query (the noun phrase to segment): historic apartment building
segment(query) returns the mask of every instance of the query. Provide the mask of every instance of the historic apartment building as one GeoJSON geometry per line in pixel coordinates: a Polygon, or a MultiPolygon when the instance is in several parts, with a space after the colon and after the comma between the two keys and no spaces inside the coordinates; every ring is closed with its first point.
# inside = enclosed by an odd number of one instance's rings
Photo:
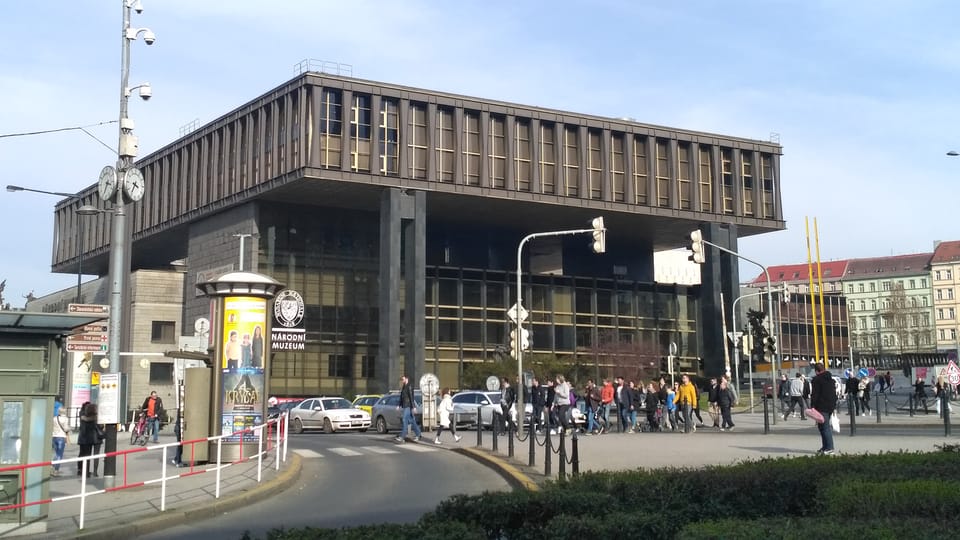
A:
{"type": "Polygon", "coordinates": [[[960,332],[960,287],[960,241],[937,242],[930,264],[932,293],[936,331],[936,342],[938,350],[955,350],[960,352],[960,342],[957,337],[960,332]]]}
{"type": "MultiPolygon", "coordinates": [[[[238,234],[252,234],[244,258],[245,269],[267,274],[302,294],[305,302],[306,350],[272,353],[268,367],[274,393],[296,395],[387,390],[404,371],[416,380],[423,372],[437,373],[443,386],[459,387],[464,366],[501,357],[511,328],[505,314],[514,302],[518,243],[528,233],[587,228],[592,217],[603,216],[608,231],[606,254],[592,253],[589,235],[546,238],[531,242],[522,254],[524,306],[531,312],[532,354],[554,355],[603,367],[617,363],[616,354],[664,356],[671,342],[678,343],[681,368],[695,369],[701,357],[708,373],[724,370],[719,295],[734,297],[739,283],[736,259],[709,250],[700,285],[655,283],[653,252],[683,247],[697,227],[712,242],[736,251],[738,238],[784,228],[780,192],[780,145],[769,142],[679,129],[311,72],[302,74],[139,160],[148,187],[144,199],[130,206],[133,269],[162,268],[181,258],[185,264],[182,329],[208,314],[208,302],[195,293],[195,283],[233,269],[238,260],[238,234]]],[[[75,272],[78,251],[74,241],[80,204],[101,204],[92,185],[75,201],[63,201],[57,206],[53,266],[57,272],[75,272]]],[[[83,223],[84,270],[106,275],[109,246],[108,216],[98,215],[83,223]]]]}

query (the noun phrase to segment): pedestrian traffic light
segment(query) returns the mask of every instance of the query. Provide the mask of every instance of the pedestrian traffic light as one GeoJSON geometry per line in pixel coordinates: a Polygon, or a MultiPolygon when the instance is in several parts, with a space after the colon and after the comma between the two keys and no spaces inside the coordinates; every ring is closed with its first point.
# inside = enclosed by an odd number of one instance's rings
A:
{"type": "Polygon", "coordinates": [[[606,231],[603,218],[598,216],[591,221],[592,230],[592,248],[595,253],[605,253],[605,235],[606,231]]]}
{"type": "Polygon", "coordinates": [[[689,260],[698,264],[703,264],[705,260],[704,242],[702,236],[702,232],[698,229],[690,233],[690,240],[691,240],[689,248],[692,252],[688,259],[689,260]]]}
{"type": "Polygon", "coordinates": [[[519,329],[519,344],[520,350],[525,351],[530,349],[529,329],[521,327],[517,329],[512,330],[510,334],[510,340],[511,356],[517,358],[518,334],[519,329]]]}

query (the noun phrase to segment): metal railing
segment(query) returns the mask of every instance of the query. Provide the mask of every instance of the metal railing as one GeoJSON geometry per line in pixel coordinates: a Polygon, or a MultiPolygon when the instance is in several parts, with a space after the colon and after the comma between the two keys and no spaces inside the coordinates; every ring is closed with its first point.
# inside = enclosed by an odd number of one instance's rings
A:
{"type": "Polygon", "coordinates": [[[257,463],[257,484],[262,481],[263,457],[273,451],[275,469],[279,472],[281,462],[287,462],[287,429],[288,417],[285,413],[279,417],[257,426],[232,433],[147,447],[137,447],[119,451],[80,457],[11,466],[0,467],[0,473],[18,471],[20,479],[17,498],[20,502],[0,507],[0,512],[15,510],[37,505],[52,504],[79,499],[78,529],[84,529],[87,498],[121,490],[146,486],[160,486],[160,511],[166,511],[167,486],[169,482],[205,473],[213,473],[215,477],[215,498],[220,499],[222,471],[230,466],[256,459],[257,463]],[[36,468],[57,466],[76,463],[81,481],[81,488],[79,493],[36,500],[25,500],[28,492],[27,471],[36,468]],[[123,466],[118,478],[123,483],[109,489],[88,489],[87,477],[93,461],[113,456],[123,466]],[[132,482],[128,477],[130,455],[156,451],[162,454],[160,476],[132,482]],[[238,436],[246,443],[256,441],[258,450],[255,454],[243,456],[243,444],[239,445],[240,454],[237,460],[222,464],[222,443],[225,438],[238,436]],[[194,459],[196,444],[216,443],[217,460],[215,464],[197,466],[194,459]],[[178,446],[183,446],[183,455],[187,456],[189,446],[189,464],[184,472],[168,475],[169,453],[171,449],[175,451],[178,446]]]}

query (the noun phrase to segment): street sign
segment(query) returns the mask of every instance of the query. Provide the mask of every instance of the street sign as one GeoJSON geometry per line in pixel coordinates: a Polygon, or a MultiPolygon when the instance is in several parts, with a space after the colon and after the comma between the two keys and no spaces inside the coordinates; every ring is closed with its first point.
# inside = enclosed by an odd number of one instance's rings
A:
{"type": "Polygon", "coordinates": [[[90,334],[79,334],[68,336],[68,343],[80,343],[84,342],[105,343],[109,340],[106,334],[98,333],[92,333],[90,334]]]}
{"type": "Polygon", "coordinates": [[[529,314],[528,311],[521,306],[514,304],[507,312],[508,318],[513,322],[517,324],[525,322],[527,319],[529,314]]]}
{"type": "Polygon", "coordinates": [[[853,377],[853,372],[852,368],[846,368],[844,371],[844,377],[848,379],[853,377]]]}
{"type": "Polygon", "coordinates": [[[98,400],[98,421],[105,424],[115,424],[120,422],[119,400],[120,392],[120,373],[103,373],[100,377],[100,386],[98,400]]]}
{"type": "Polygon", "coordinates": [[[102,314],[104,315],[109,314],[109,305],[93,304],[83,304],[69,303],[67,308],[68,313],[87,314],[102,314]]]}
{"type": "Polygon", "coordinates": [[[677,343],[673,342],[672,341],[669,345],[669,354],[672,356],[676,356],[678,351],[677,343]]]}
{"type": "Polygon", "coordinates": [[[740,339],[743,335],[743,332],[737,332],[729,331],[728,330],[727,335],[729,339],[734,345],[738,344],[740,339]]]}
{"type": "Polygon", "coordinates": [[[861,367],[858,371],[858,376],[861,378],[865,378],[870,376],[869,370],[867,368],[861,367]]]}
{"type": "Polygon", "coordinates": [[[107,343],[100,344],[96,343],[79,343],[67,342],[66,347],[67,351],[74,352],[107,352],[107,343]]]}
{"type": "Polygon", "coordinates": [[[947,381],[951,384],[955,386],[960,384],[960,368],[952,359],[948,364],[946,371],[946,375],[947,381]]]}

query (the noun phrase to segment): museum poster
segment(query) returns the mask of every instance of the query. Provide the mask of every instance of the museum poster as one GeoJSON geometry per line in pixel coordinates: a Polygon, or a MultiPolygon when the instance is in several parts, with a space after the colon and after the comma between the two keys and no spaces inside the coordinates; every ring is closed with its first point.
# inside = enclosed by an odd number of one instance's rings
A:
{"type": "MultiPolygon", "coordinates": [[[[222,355],[220,359],[222,374],[221,434],[230,435],[263,423],[264,393],[264,337],[266,329],[267,301],[263,298],[239,296],[229,296],[224,299],[223,312],[222,355]]],[[[224,438],[224,442],[240,442],[238,434],[224,438]]],[[[253,432],[244,435],[244,440],[257,440],[253,432]]]]}

